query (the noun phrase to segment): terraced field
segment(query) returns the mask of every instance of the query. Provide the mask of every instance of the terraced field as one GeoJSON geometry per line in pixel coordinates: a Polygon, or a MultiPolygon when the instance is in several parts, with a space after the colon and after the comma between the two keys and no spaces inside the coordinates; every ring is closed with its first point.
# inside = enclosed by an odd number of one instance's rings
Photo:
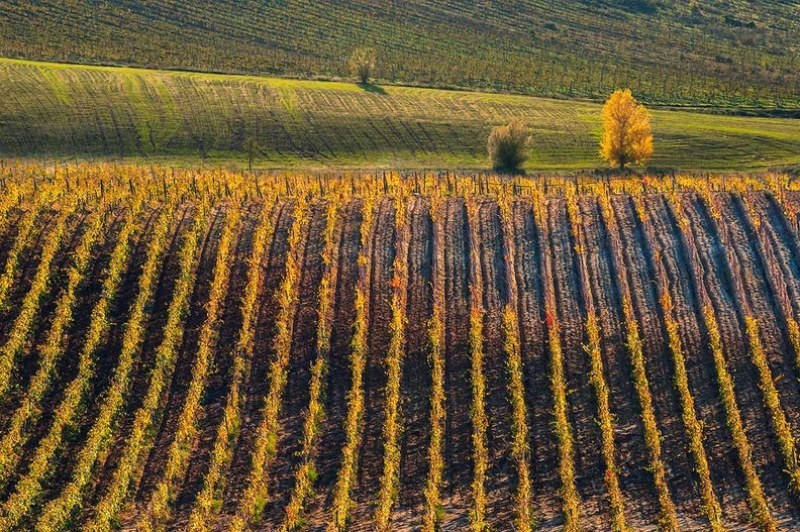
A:
{"type": "Polygon", "coordinates": [[[286,0],[279,2],[259,0],[199,0],[189,3],[177,0],[96,2],[84,0],[6,0],[0,13],[0,55],[25,59],[218,72],[299,76],[347,76],[346,61],[353,48],[367,44],[379,50],[379,79],[398,83],[522,92],[534,95],[603,98],[619,87],[629,87],[648,103],[741,106],[799,109],[800,6],[786,0],[676,2],[669,0],[519,0],[512,2],[477,2],[462,0],[408,0],[401,2],[366,0],[286,0]]]}
{"type": "Polygon", "coordinates": [[[463,529],[583,529],[679,527],[684,530],[793,529],[800,523],[796,439],[800,431],[800,187],[786,176],[608,180],[548,178],[508,181],[480,175],[269,176],[102,165],[49,167],[12,163],[0,171],[0,529],[372,530],[463,529]]]}
{"type": "MultiPolygon", "coordinates": [[[[0,83],[5,95],[0,101],[0,155],[63,159],[103,158],[198,166],[203,158],[212,164],[231,164],[246,168],[249,153],[257,167],[378,168],[488,168],[485,146],[490,129],[517,116],[530,128],[533,140],[529,169],[546,170],[594,169],[602,164],[599,158],[600,106],[592,103],[492,94],[395,87],[365,89],[353,84],[66,65],[0,60],[0,83]]],[[[800,164],[800,136],[796,119],[760,118],[710,115],[695,112],[655,110],[653,119],[656,151],[651,164],[654,168],[745,171],[800,164]]]]}

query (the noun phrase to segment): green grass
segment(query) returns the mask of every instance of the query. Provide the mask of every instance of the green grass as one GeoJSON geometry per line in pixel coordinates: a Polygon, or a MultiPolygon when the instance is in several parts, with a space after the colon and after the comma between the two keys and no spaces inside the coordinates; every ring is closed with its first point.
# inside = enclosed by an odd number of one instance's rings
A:
{"type": "Polygon", "coordinates": [[[540,95],[601,98],[620,86],[628,86],[648,102],[721,106],[800,107],[800,3],[784,0],[712,0],[679,2],[674,0],[518,0],[511,2],[478,2],[463,0],[405,0],[397,3],[369,0],[177,0],[100,2],[87,0],[5,0],[0,11],[0,56],[79,63],[307,77],[347,76],[346,59],[355,46],[368,44],[379,50],[380,80],[440,87],[464,87],[540,95]]]}
{"type": "MultiPolygon", "coordinates": [[[[365,90],[355,84],[107,67],[89,67],[0,59],[0,153],[4,156],[67,159],[120,159],[167,164],[196,165],[205,151],[211,164],[246,164],[244,148],[248,139],[255,139],[260,147],[256,165],[263,168],[290,167],[339,168],[411,167],[488,168],[484,145],[491,127],[517,116],[529,126],[533,137],[533,152],[527,168],[546,170],[578,170],[603,166],[597,156],[600,127],[599,104],[524,96],[388,86],[378,92],[365,90]]],[[[775,166],[800,164],[800,124],[797,120],[714,115],[688,111],[654,110],[653,117],[656,152],[651,167],[693,170],[757,170],[775,166]]]]}

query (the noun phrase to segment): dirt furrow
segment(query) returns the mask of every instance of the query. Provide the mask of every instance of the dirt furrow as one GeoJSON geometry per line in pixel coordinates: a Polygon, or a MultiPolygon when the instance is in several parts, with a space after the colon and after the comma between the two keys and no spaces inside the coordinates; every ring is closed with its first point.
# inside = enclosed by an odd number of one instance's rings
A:
{"type": "MultiPolygon", "coordinates": [[[[796,320],[800,312],[800,242],[791,227],[787,215],[772,195],[762,194],[751,194],[746,200],[753,210],[751,218],[756,222],[762,255],[775,299],[781,310],[786,316],[787,321],[796,320]]],[[[795,375],[800,376],[800,353],[793,349],[795,375]]]]}
{"type": "Polygon", "coordinates": [[[782,405],[795,435],[800,434],[800,383],[795,379],[778,377],[788,375],[794,375],[794,352],[786,334],[786,324],[765,270],[768,266],[764,261],[757,242],[760,237],[753,225],[752,217],[747,211],[747,207],[741,198],[726,194],[719,194],[718,201],[725,223],[726,231],[742,269],[745,287],[751,311],[758,321],[765,352],[779,392],[782,405]]]}
{"type": "Polygon", "coordinates": [[[407,344],[403,370],[401,409],[403,420],[403,430],[401,438],[401,456],[400,489],[395,519],[397,527],[420,528],[424,495],[420,482],[428,476],[428,450],[430,443],[430,431],[431,367],[429,359],[428,332],[427,327],[432,314],[432,275],[433,229],[429,211],[431,203],[421,198],[415,198],[411,218],[411,240],[409,246],[409,268],[406,340],[407,344]]]}
{"type": "MultiPolygon", "coordinates": [[[[79,211],[67,220],[67,232],[52,261],[47,289],[42,295],[36,320],[31,325],[29,336],[30,341],[18,357],[9,391],[0,400],[0,431],[5,427],[5,421],[10,419],[13,412],[27,392],[27,386],[39,366],[39,361],[36,352],[36,343],[39,339],[44,338],[51,325],[56,303],[62,292],[62,288],[67,282],[67,272],[72,264],[71,259],[80,240],[87,228],[88,211],[79,211]]],[[[0,342],[7,342],[7,335],[14,323],[13,316],[8,319],[0,319],[1,323],[0,342]]],[[[109,219],[109,231],[113,232],[114,217],[109,219]]],[[[17,306],[11,306],[16,310],[17,306]]]]}
{"type": "Polygon", "coordinates": [[[309,211],[309,231],[304,254],[292,344],[287,384],[283,396],[280,424],[282,428],[277,444],[278,453],[275,461],[269,469],[269,483],[268,492],[270,502],[265,511],[265,517],[262,528],[275,530],[284,516],[284,508],[289,496],[297,460],[301,445],[304,413],[309,401],[310,368],[315,354],[317,325],[318,287],[323,274],[322,253],[324,245],[325,204],[315,204],[309,211]]]}
{"type": "Polygon", "coordinates": [[[446,276],[445,283],[445,382],[446,410],[444,454],[445,459],[444,486],[442,500],[444,516],[442,523],[444,529],[461,529],[468,523],[468,514],[471,503],[471,488],[473,465],[472,454],[470,408],[471,400],[470,383],[469,322],[468,253],[470,242],[467,229],[466,207],[462,199],[452,199],[446,202],[444,255],[446,276]]]}
{"type": "MultiPolygon", "coordinates": [[[[163,336],[163,326],[171,298],[178,271],[179,248],[181,239],[191,225],[188,213],[184,216],[182,208],[176,214],[184,217],[173,231],[170,241],[162,260],[164,267],[160,274],[152,302],[150,313],[146,321],[143,341],[130,380],[130,396],[119,416],[114,435],[114,441],[107,459],[103,462],[98,462],[94,482],[86,499],[86,505],[89,509],[105,491],[124,448],[132,425],[134,412],[140,407],[143,394],[136,392],[146,390],[155,351],[163,336]]],[[[117,360],[120,346],[115,346],[114,351],[107,351],[113,356],[98,364],[98,370],[102,366],[107,365],[102,374],[98,371],[98,375],[106,374],[103,380],[108,380],[117,360]],[[110,365],[110,359],[115,363],[110,365]]],[[[100,396],[100,388],[96,388],[95,398],[100,396]]]]}
{"type": "Polygon", "coordinates": [[[740,310],[732,292],[734,283],[717,227],[708,208],[698,196],[686,196],[683,203],[696,242],[709,296],[716,312],[729,370],[735,381],[736,394],[746,434],[754,451],[753,462],[777,518],[796,512],[796,505],[789,500],[782,462],[775,445],[775,441],[750,357],[749,346],[744,335],[744,326],[740,310]]]}
{"type": "Polygon", "coordinates": [[[711,478],[717,498],[723,507],[726,519],[738,524],[746,523],[749,512],[735,449],[731,443],[721,399],[717,385],[713,357],[709,349],[708,339],[703,333],[702,303],[699,298],[692,270],[688,262],[687,249],[680,235],[680,231],[664,197],[660,196],[649,196],[642,201],[646,206],[648,219],[653,229],[648,238],[654,237],[656,242],[648,242],[652,253],[658,252],[668,283],[673,305],[673,313],[678,324],[690,389],[698,419],[703,428],[704,446],[711,470],[711,478]]]}
{"type": "MultiPolygon", "coordinates": [[[[96,398],[106,387],[109,375],[115,365],[124,328],[112,326],[96,356],[93,375],[86,393],[86,408],[83,415],[76,420],[72,429],[64,434],[56,452],[51,473],[43,487],[40,502],[45,502],[56,495],[69,478],[70,473],[74,464],[72,460],[83,441],[95,415],[97,404],[96,398]]],[[[130,256],[128,266],[110,309],[109,320],[111,324],[126,323],[129,311],[129,303],[136,294],[139,276],[144,262],[149,241],[149,229],[157,214],[155,210],[144,214],[144,219],[136,235],[130,256]]],[[[46,434],[50,427],[53,409],[46,407],[39,426],[45,430],[34,432],[34,437],[26,443],[20,471],[26,470],[25,456],[30,458],[35,445],[39,443],[35,438],[46,434]]],[[[72,371],[63,382],[69,382],[78,372],[77,356],[70,356],[71,352],[66,350],[63,362],[72,371]]],[[[64,394],[58,392],[53,398],[52,406],[60,405],[64,394]]],[[[78,337],[75,345],[79,350],[83,337],[78,337]]],[[[59,372],[59,378],[64,379],[65,375],[59,372]]]]}
{"type": "Polygon", "coordinates": [[[785,285],[787,297],[796,316],[800,309],[800,242],[794,232],[786,215],[782,212],[782,208],[771,194],[751,194],[748,199],[749,203],[753,206],[762,228],[768,238],[764,244],[770,246],[772,258],[776,266],[780,268],[780,281],[785,285]]]}
{"type": "MultiPolygon", "coordinates": [[[[120,210],[109,214],[109,222],[105,237],[96,246],[94,260],[88,265],[84,278],[77,290],[72,322],[68,328],[64,345],[64,355],[56,363],[55,374],[58,378],[53,377],[49,387],[42,399],[39,413],[27,429],[28,438],[21,451],[21,459],[17,471],[21,472],[26,470],[33,451],[42,437],[46,434],[51,424],[53,411],[63,396],[64,388],[77,372],[77,357],[68,355],[79,351],[89,326],[91,310],[99,299],[101,286],[116,240],[115,238],[123,224],[124,213],[120,210]]],[[[138,252],[129,261],[128,268],[133,269],[137,260],[141,263],[143,256],[142,245],[136,245],[138,252]]],[[[14,479],[5,488],[0,490],[0,497],[4,498],[12,492],[14,479]]],[[[15,401],[11,406],[16,407],[19,403],[15,401]]]]}
{"type": "Polygon", "coordinates": [[[663,459],[667,467],[667,478],[670,488],[670,493],[682,523],[690,527],[701,514],[696,476],[693,470],[688,443],[682,420],[678,394],[674,384],[674,369],[666,342],[664,326],[660,317],[660,306],[656,292],[653,265],[646,249],[643,232],[630,198],[624,196],[614,198],[614,206],[623,242],[623,249],[629,272],[634,308],[641,332],[647,373],[659,428],[662,436],[663,459]]]}
{"type": "Polygon", "coordinates": [[[246,484],[246,480],[251,464],[250,458],[262,412],[262,406],[269,384],[267,376],[269,364],[275,355],[272,344],[275,333],[276,318],[280,306],[276,304],[276,293],[284,274],[288,243],[289,233],[294,222],[294,204],[285,201],[280,206],[276,216],[274,235],[271,243],[263,259],[263,282],[258,297],[259,307],[255,329],[254,343],[248,371],[247,383],[243,393],[242,421],[229,470],[226,476],[224,503],[222,513],[227,514],[235,512],[237,501],[246,484]]]}
{"type": "Polygon", "coordinates": [[[544,296],[542,278],[541,230],[538,226],[539,221],[534,218],[532,204],[523,200],[515,208],[517,243],[516,256],[521,268],[518,279],[521,346],[525,371],[524,381],[529,412],[532,456],[531,465],[535,516],[543,528],[558,527],[562,523],[560,493],[560,480],[558,474],[558,444],[554,431],[554,407],[549,378],[549,362],[544,325],[544,296]]]}
{"type": "Polygon", "coordinates": [[[242,222],[237,244],[233,251],[231,277],[221,319],[214,364],[208,380],[203,398],[201,415],[198,420],[198,436],[195,442],[190,463],[179,494],[175,502],[174,523],[176,527],[185,526],[185,521],[206,474],[210,452],[218,425],[222,416],[228,385],[228,378],[236,336],[240,328],[242,320],[240,303],[242,299],[247,279],[248,263],[247,258],[251,252],[253,236],[261,205],[251,204],[246,207],[242,217],[242,222]]]}
{"type": "Polygon", "coordinates": [[[357,504],[353,511],[353,520],[367,529],[371,528],[375,504],[380,487],[380,480],[383,470],[383,453],[384,449],[383,430],[385,418],[385,391],[387,379],[385,359],[391,334],[390,330],[392,295],[393,264],[395,257],[395,218],[393,201],[387,198],[376,207],[372,243],[370,297],[368,346],[369,350],[364,376],[364,391],[365,399],[362,438],[360,450],[356,489],[353,494],[357,504]]]}
{"type": "Polygon", "coordinates": [[[581,201],[583,225],[586,236],[588,273],[595,304],[599,312],[603,345],[604,367],[609,388],[611,409],[615,415],[614,435],[618,458],[619,477],[622,491],[626,499],[626,515],[630,525],[639,528],[651,525],[657,521],[659,511],[651,475],[641,419],[641,410],[631,376],[632,369],[625,345],[625,329],[622,305],[616,277],[620,274],[614,268],[608,231],[595,198],[587,197],[581,201]]]}
{"type": "Polygon", "coordinates": [[[503,346],[502,314],[508,299],[501,220],[497,204],[492,201],[482,201],[480,206],[479,233],[480,258],[482,273],[484,303],[484,374],[487,388],[486,407],[489,424],[487,434],[487,445],[489,452],[489,469],[487,473],[487,521],[492,528],[501,528],[513,522],[514,475],[514,464],[511,453],[512,431],[512,416],[508,394],[506,353],[503,346]]]}
{"type": "MultiPolygon", "coordinates": [[[[23,244],[16,263],[15,274],[11,279],[12,283],[6,294],[5,303],[0,309],[0,340],[5,337],[14,321],[17,311],[24,295],[28,290],[38,263],[44,239],[51,230],[58,213],[55,209],[43,208],[37,216],[33,227],[23,244]]],[[[7,261],[3,260],[0,264],[0,271],[4,270],[7,261]]],[[[9,247],[15,245],[13,240],[9,242],[9,247]]]]}
{"type": "Polygon", "coordinates": [[[172,381],[171,388],[167,393],[165,415],[159,427],[152,451],[147,458],[142,477],[134,501],[135,505],[147,501],[143,498],[154,488],[167,457],[168,448],[176,427],[180,413],[180,409],[184,402],[191,374],[200,328],[206,316],[205,308],[208,298],[213,267],[217,251],[217,245],[224,220],[224,207],[216,212],[205,239],[198,265],[196,286],[186,318],[187,324],[185,331],[183,345],[180,351],[172,381]]]}
{"type": "Polygon", "coordinates": [[[324,529],[329,516],[327,510],[330,506],[330,499],[336,480],[346,436],[342,430],[347,411],[347,400],[346,395],[351,383],[350,357],[355,311],[355,292],[358,273],[357,259],[360,247],[360,226],[362,221],[361,200],[354,200],[343,208],[340,240],[338,274],[330,353],[328,380],[326,387],[325,408],[326,413],[319,444],[319,454],[316,461],[317,465],[316,496],[308,502],[307,523],[311,530],[324,529]]]}
{"type": "Polygon", "coordinates": [[[570,420],[575,432],[575,452],[576,481],[582,499],[581,521],[591,528],[598,528],[608,510],[603,482],[603,462],[598,443],[601,438],[599,427],[595,420],[597,409],[595,395],[589,381],[590,362],[584,349],[585,310],[582,305],[575,252],[575,244],[567,214],[565,200],[558,199],[549,202],[549,237],[552,255],[556,297],[570,404],[570,420]]]}

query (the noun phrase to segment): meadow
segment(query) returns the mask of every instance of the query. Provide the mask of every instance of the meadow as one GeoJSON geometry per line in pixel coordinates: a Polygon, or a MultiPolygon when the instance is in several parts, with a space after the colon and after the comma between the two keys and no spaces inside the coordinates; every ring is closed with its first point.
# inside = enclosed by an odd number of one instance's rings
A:
{"type": "Polygon", "coordinates": [[[484,175],[378,173],[329,177],[298,173],[267,175],[96,164],[51,167],[17,162],[0,167],[0,526],[5,530],[140,530],[449,529],[616,529],[791,529],[800,522],[795,435],[800,427],[800,183],[786,175],[653,178],[573,178],[501,179],[484,175]]]}
{"type": "MultiPolygon", "coordinates": [[[[48,158],[58,160],[93,159],[124,159],[134,162],[198,166],[202,163],[247,166],[250,152],[257,168],[446,168],[475,169],[488,167],[485,143],[491,128],[518,117],[531,129],[532,146],[529,170],[572,171],[603,167],[598,155],[600,105],[595,103],[487,93],[302,80],[70,65],[0,59],[0,83],[5,95],[0,102],[0,153],[5,157],[48,158]]],[[[650,163],[652,169],[754,171],[800,164],[800,137],[795,119],[727,116],[682,110],[653,109],[653,120],[656,151],[650,163]]]]}

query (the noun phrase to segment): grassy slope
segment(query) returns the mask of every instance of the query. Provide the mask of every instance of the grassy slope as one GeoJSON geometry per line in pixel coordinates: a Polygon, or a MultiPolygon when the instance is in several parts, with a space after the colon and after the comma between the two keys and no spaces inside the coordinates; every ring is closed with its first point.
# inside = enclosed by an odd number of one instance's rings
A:
{"type": "MultiPolygon", "coordinates": [[[[598,167],[599,109],[598,104],[519,96],[397,87],[367,91],[354,84],[100,67],[71,66],[0,59],[0,85],[5,96],[0,99],[0,154],[17,156],[116,157],[196,164],[203,149],[219,162],[245,161],[244,147],[250,138],[260,144],[259,167],[310,166],[485,167],[485,140],[491,126],[518,115],[532,128],[535,150],[530,169],[578,169],[598,167]]],[[[715,170],[741,170],[800,163],[800,137],[797,120],[719,116],[681,111],[654,111],[656,153],[651,166],[715,170]]]]}
{"type": "Polygon", "coordinates": [[[519,91],[533,94],[602,97],[618,86],[628,86],[649,102],[799,107],[800,103],[800,3],[783,0],[713,0],[678,2],[671,0],[522,0],[511,2],[476,2],[464,0],[409,0],[398,2],[371,0],[198,0],[191,2],[180,0],[98,2],[86,0],[5,0],[0,11],[0,55],[31,59],[229,72],[309,76],[344,76],[346,58],[353,47],[366,43],[380,49],[381,79],[406,83],[519,91]]]}

